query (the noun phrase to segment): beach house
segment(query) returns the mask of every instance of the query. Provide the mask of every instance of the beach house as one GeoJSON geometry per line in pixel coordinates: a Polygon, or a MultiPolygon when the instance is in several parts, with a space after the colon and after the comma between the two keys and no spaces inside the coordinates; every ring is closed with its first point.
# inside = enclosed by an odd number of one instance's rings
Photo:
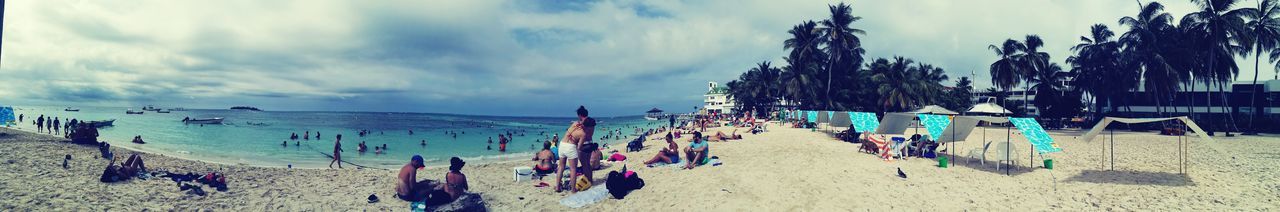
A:
{"type": "Polygon", "coordinates": [[[727,87],[721,86],[718,83],[714,82],[708,82],[708,91],[704,96],[704,104],[703,108],[709,113],[717,113],[732,114],[735,104],[729,95],[729,91],[727,87]]]}

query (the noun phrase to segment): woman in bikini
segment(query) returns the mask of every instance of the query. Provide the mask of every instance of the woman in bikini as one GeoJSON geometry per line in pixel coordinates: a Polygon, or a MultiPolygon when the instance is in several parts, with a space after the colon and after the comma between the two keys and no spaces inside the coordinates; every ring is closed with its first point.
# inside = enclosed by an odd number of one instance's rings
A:
{"type": "MultiPolygon", "coordinates": [[[[570,182],[575,182],[578,171],[575,167],[578,167],[578,156],[580,150],[578,146],[585,140],[586,133],[583,129],[583,124],[588,118],[589,113],[582,105],[577,110],[578,120],[572,123],[565,133],[566,135],[559,143],[557,147],[559,158],[557,167],[569,167],[570,177],[570,182]]],[[[564,168],[557,168],[556,187],[555,191],[558,192],[562,191],[563,177],[564,168]]]]}
{"type": "Polygon", "coordinates": [[[665,137],[668,147],[663,149],[656,155],[650,160],[644,162],[645,165],[649,165],[660,162],[670,164],[674,163],[678,163],[680,158],[678,150],[679,150],[678,145],[674,142],[672,134],[668,133],[665,137]]]}

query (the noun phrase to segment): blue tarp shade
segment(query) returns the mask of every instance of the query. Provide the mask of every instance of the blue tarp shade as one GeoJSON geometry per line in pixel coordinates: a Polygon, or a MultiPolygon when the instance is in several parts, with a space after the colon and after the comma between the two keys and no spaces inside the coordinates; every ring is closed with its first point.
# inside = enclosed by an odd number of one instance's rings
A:
{"type": "Polygon", "coordinates": [[[1041,154],[1059,152],[1062,150],[1053,145],[1053,140],[1041,126],[1032,118],[1008,118],[1022,133],[1028,140],[1037,152],[1041,154]]]}
{"type": "Polygon", "coordinates": [[[851,120],[856,132],[863,133],[872,132],[879,127],[879,122],[877,117],[875,113],[865,112],[848,112],[850,116],[851,120]]]}
{"type": "Polygon", "coordinates": [[[808,122],[812,123],[816,123],[818,119],[818,112],[816,111],[806,111],[807,121],[808,122]]]}
{"type": "Polygon", "coordinates": [[[12,107],[0,107],[0,125],[14,125],[16,124],[16,120],[14,115],[14,111],[12,107]]]}
{"type": "Polygon", "coordinates": [[[917,115],[926,129],[932,139],[938,139],[942,133],[948,126],[951,122],[949,117],[947,115],[925,114],[919,114],[917,115]]]}

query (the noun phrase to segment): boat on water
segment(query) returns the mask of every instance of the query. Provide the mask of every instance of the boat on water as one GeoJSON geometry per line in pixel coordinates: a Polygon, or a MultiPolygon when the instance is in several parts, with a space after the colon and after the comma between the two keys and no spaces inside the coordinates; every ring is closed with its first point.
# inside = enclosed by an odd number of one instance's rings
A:
{"type": "Polygon", "coordinates": [[[187,111],[186,109],[181,107],[176,107],[178,108],[173,108],[169,110],[171,111],[187,111]]]}
{"type": "Polygon", "coordinates": [[[191,118],[187,117],[182,120],[185,124],[220,124],[223,122],[224,118],[220,117],[208,118],[191,118]]]}
{"type": "Polygon", "coordinates": [[[154,112],[159,113],[169,113],[172,111],[168,110],[166,110],[160,109],[162,110],[157,110],[154,112]]]}
{"type": "Polygon", "coordinates": [[[145,111],[157,111],[160,109],[148,104],[147,106],[143,107],[142,110],[145,111]]]}
{"type": "Polygon", "coordinates": [[[144,111],[135,111],[131,109],[128,109],[126,112],[126,114],[144,114],[144,111]]]}
{"type": "Polygon", "coordinates": [[[64,109],[64,111],[71,112],[77,112],[81,110],[77,108],[68,107],[64,109]]]}
{"type": "Polygon", "coordinates": [[[111,120],[94,121],[90,121],[82,122],[83,125],[90,126],[96,128],[100,128],[109,126],[113,126],[113,124],[116,119],[109,119],[111,120]]]}
{"type": "Polygon", "coordinates": [[[232,110],[242,110],[257,111],[261,111],[261,110],[255,107],[247,106],[236,106],[229,108],[232,110]]]}

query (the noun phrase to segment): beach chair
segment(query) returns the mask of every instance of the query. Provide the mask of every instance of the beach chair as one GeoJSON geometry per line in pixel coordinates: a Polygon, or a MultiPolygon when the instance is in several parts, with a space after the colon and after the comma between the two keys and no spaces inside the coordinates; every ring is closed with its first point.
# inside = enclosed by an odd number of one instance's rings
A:
{"type": "Polygon", "coordinates": [[[1017,164],[1013,157],[1017,157],[1016,148],[1009,142],[998,142],[995,148],[996,154],[995,156],[997,160],[997,170],[999,170],[1000,166],[1004,161],[1008,161],[1012,165],[1017,164]]]}
{"type": "Polygon", "coordinates": [[[969,158],[966,162],[966,163],[970,163],[973,159],[978,159],[980,160],[980,164],[985,165],[985,154],[992,142],[986,142],[981,149],[976,149],[970,150],[967,156],[969,158]]]}
{"type": "Polygon", "coordinates": [[[901,159],[906,160],[909,155],[909,150],[907,147],[911,145],[916,141],[912,139],[903,139],[906,140],[899,143],[898,144],[895,140],[895,147],[889,152],[891,152],[896,156],[901,159]]]}

